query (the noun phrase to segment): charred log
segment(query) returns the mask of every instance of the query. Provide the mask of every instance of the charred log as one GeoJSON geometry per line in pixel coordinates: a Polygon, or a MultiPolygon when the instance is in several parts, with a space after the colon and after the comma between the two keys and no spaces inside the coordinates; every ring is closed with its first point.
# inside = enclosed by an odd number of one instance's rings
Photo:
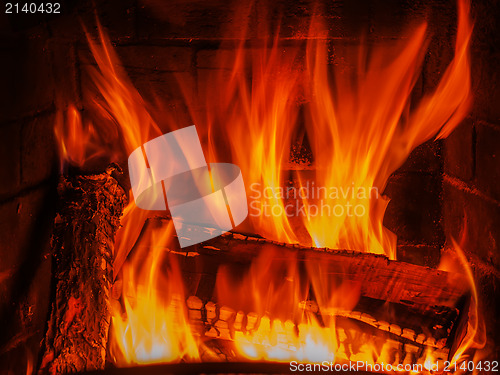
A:
{"type": "Polygon", "coordinates": [[[53,284],[55,289],[48,326],[44,342],[44,353],[38,373],[62,374],[100,369],[104,368],[106,349],[110,319],[109,296],[112,279],[112,265],[115,233],[120,224],[120,217],[126,201],[126,194],[113,175],[117,170],[118,166],[109,166],[105,173],[95,175],[66,177],[61,179],[58,188],[60,199],[60,205],[55,221],[52,245],[55,267],[53,284]]]}

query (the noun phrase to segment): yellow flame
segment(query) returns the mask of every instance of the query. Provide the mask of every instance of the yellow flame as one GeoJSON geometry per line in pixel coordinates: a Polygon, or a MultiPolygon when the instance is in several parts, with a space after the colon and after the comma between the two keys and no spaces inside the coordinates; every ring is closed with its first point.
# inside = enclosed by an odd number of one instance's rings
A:
{"type": "MultiPolygon", "coordinates": [[[[301,63],[299,50],[283,49],[277,38],[257,47],[240,46],[228,72],[219,71],[199,77],[208,89],[200,104],[193,98],[185,98],[194,123],[207,131],[210,161],[231,161],[241,168],[250,200],[249,230],[279,241],[379,253],[395,258],[395,236],[383,226],[382,221],[388,201],[381,195],[389,177],[405,160],[414,148],[429,139],[446,137],[465,116],[470,105],[470,77],[469,42],[472,28],[467,1],[460,1],[455,56],[434,92],[424,97],[418,104],[410,103],[410,95],[418,77],[426,47],[426,24],[411,31],[404,43],[376,47],[368,52],[363,46],[353,54],[354,70],[350,73],[328,64],[331,57],[324,40],[314,34],[320,23],[314,18],[306,48],[305,64],[301,63]],[[305,216],[296,218],[288,217],[287,197],[274,193],[283,190],[286,180],[293,177],[299,181],[296,188],[311,189],[310,180],[319,188],[338,189],[326,196],[299,195],[292,198],[304,205],[305,216]],[[306,130],[314,160],[314,171],[288,172],[291,145],[301,128],[306,130]],[[320,204],[330,209],[330,215],[313,215],[313,207],[320,204]],[[345,210],[339,215],[334,210],[338,204],[345,210]],[[310,98],[311,102],[303,104],[302,96],[310,98]],[[348,205],[360,211],[348,213],[348,205]],[[207,111],[199,111],[201,103],[207,111]]],[[[234,333],[234,344],[240,355],[250,360],[290,361],[344,360],[389,361],[390,345],[380,344],[363,333],[349,332],[357,351],[344,344],[333,313],[322,322],[302,305],[313,296],[320,311],[352,310],[360,297],[360,286],[354,282],[340,281],[317,261],[308,258],[303,268],[293,255],[285,257],[263,248],[261,254],[252,264],[248,273],[237,280],[226,267],[219,268],[216,284],[217,302],[245,312],[253,312],[260,318],[258,326],[234,333]]],[[[115,267],[119,270],[134,245],[134,253],[122,268],[122,306],[114,305],[110,346],[111,357],[119,365],[198,360],[203,341],[192,329],[187,316],[183,278],[175,257],[168,254],[175,240],[172,227],[160,234],[149,229],[136,244],[145,219],[153,213],[139,210],[132,201],[126,208],[115,246],[115,267]]],[[[81,166],[85,164],[100,144],[110,160],[124,160],[133,150],[162,133],[189,124],[176,124],[172,118],[165,119],[166,129],[160,129],[146,109],[146,104],[127,77],[105,33],[99,25],[99,41],[94,41],[88,34],[88,42],[98,68],[89,67],[93,84],[100,94],[89,106],[100,120],[98,128],[89,121],[85,127],[79,111],[70,106],[66,120],[60,113],[56,127],[63,160],[81,166]]],[[[441,360],[430,353],[420,361],[432,364],[441,360]]],[[[468,338],[456,355],[461,359],[472,339],[468,338]]],[[[218,62],[227,60],[221,50],[218,62]]]]}
{"type": "MultiPolygon", "coordinates": [[[[360,63],[350,75],[336,68],[330,75],[326,63],[328,57],[326,45],[320,41],[311,41],[307,48],[309,83],[312,100],[306,125],[309,133],[316,166],[315,181],[317,186],[351,189],[348,194],[339,194],[323,198],[321,203],[333,208],[337,206],[343,208],[332,215],[306,215],[305,224],[316,247],[342,248],[384,254],[395,259],[395,237],[382,224],[388,199],[381,196],[389,177],[407,158],[413,149],[432,137],[443,137],[450,133],[466,115],[471,103],[469,46],[472,26],[468,17],[469,5],[462,1],[459,5],[459,20],[455,56],[435,91],[422,99],[413,110],[409,110],[411,93],[420,72],[422,59],[426,48],[425,37],[426,25],[419,26],[404,42],[388,47],[378,47],[370,53],[370,60],[366,58],[366,50],[360,49],[355,55],[360,63]],[[375,187],[377,194],[372,196],[375,187]],[[350,204],[351,213],[347,208],[350,204]]],[[[306,205],[310,206],[310,202],[306,199],[306,205]]]]}
{"type": "Polygon", "coordinates": [[[152,231],[143,240],[149,244],[145,246],[138,242],[131,266],[124,267],[123,278],[123,301],[126,314],[122,314],[120,306],[116,306],[113,312],[111,345],[110,350],[112,357],[117,364],[137,364],[158,363],[177,361],[181,359],[198,360],[199,356],[198,349],[199,345],[191,332],[186,316],[185,300],[179,266],[174,258],[168,256],[168,246],[173,234],[173,226],[171,221],[167,229],[162,228],[162,232],[152,231]]]}

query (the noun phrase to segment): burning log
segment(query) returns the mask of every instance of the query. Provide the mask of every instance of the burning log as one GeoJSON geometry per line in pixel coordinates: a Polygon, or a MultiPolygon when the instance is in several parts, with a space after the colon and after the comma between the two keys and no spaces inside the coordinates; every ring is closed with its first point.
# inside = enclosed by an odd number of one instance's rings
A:
{"type": "MultiPolygon", "coordinates": [[[[339,311],[329,316],[323,315],[321,319],[336,318],[336,334],[342,348],[339,352],[356,354],[357,349],[360,345],[360,341],[375,341],[388,352],[391,359],[391,364],[395,366],[406,363],[416,363],[427,355],[431,353],[434,359],[446,360],[450,353],[450,348],[446,346],[446,338],[442,339],[437,343],[435,338],[421,333],[417,336],[411,328],[401,328],[395,324],[377,320],[367,314],[355,311],[339,311]]],[[[218,307],[212,300],[205,304],[196,296],[189,296],[186,302],[190,323],[193,331],[206,338],[233,341],[238,333],[251,336],[253,332],[257,331],[261,323],[265,320],[269,320],[269,316],[260,316],[253,312],[246,314],[242,311],[236,312],[229,307],[225,306],[218,307]]],[[[281,332],[283,342],[287,341],[286,332],[281,332]]],[[[293,333],[300,329],[299,325],[294,325],[293,333]]],[[[225,350],[235,352],[231,345],[226,344],[230,349],[225,350]]],[[[219,348],[225,345],[217,344],[219,348]]],[[[212,349],[216,344],[211,344],[212,349]]]]}
{"type": "MultiPolygon", "coordinates": [[[[262,238],[234,233],[228,233],[186,249],[179,249],[172,240],[164,249],[178,260],[184,275],[187,292],[186,304],[187,314],[192,330],[207,340],[233,342],[237,335],[253,335],[262,323],[268,324],[276,318],[271,310],[264,316],[263,312],[241,311],[239,306],[231,306],[230,302],[220,303],[215,292],[215,281],[221,266],[237,267],[238,272],[243,271],[261,254],[269,250],[273,253],[269,261],[297,259],[300,264],[321,264],[322,273],[359,285],[359,301],[350,309],[343,309],[338,306],[319,306],[313,297],[301,302],[297,309],[304,314],[313,314],[324,327],[335,327],[343,353],[355,353],[360,342],[367,340],[380,343],[387,351],[392,363],[411,363],[424,359],[429,353],[436,359],[444,360],[452,355],[463,336],[468,314],[469,287],[466,281],[459,275],[397,261],[392,261],[381,255],[324,249],[319,249],[275,242],[262,238]]],[[[168,223],[168,219],[154,217],[146,222],[143,233],[148,233],[150,229],[162,229],[168,223]]],[[[149,243],[147,239],[139,238],[135,248],[148,248],[159,243],[149,243]]],[[[287,319],[292,319],[295,333],[300,330],[300,317],[291,314],[287,319]]],[[[232,344],[220,344],[224,347],[232,344]]],[[[284,322],[283,316],[278,319],[284,322]]]]}
{"type": "MultiPolygon", "coordinates": [[[[209,261],[200,263],[210,263],[209,259],[216,259],[216,265],[249,263],[259,255],[264,248],[270,251],[274,250],[278,255],[274,259],[288,259],[293,252],[301,262],[316,261],[327,267],[328,274],[333,274],[361,285],[360,296],[405,306],[419,313],[442,314],[442,307],[453,309],[463,302],[463,297],[469,294],[469,285],[462,275],[429,268],[399,261],[392,261],[383,255],[342,250],[336,250],[307,247],[295,244],[281,243],[253,235],[228,232],[223,235],[181,250],[174,242],[164,250],[181,255],[188,272],[190,267],[188,263],[200,256],[209,261]]],[[[148,247],[153,245],[141,238],[150,229],[166,227],[171,219],[156,216],[147,220],[135,247],[148,247]]],[[[210,273],[216,273],[216,268],[210,273]]]]}
{"type": "Polygon", "coordinates": [[[117,173],[121,173],[118,166],[112,164],[105,173],[94,175],[63,177],[59,184],[60,205],[55,221],[52,243],[53,255],[55,261],[54,282],[55,290],[44,345],[45,352],[38,373],[63,374],[104,368],[110,317],[109,300],[114,244],[114,235],[120,224],[119,220],[126,201],[126,193],[113,176],[117,173]]]}
{"type": "Polygon", "coordinates": [[[454,308],[462,297],[468,292],[469,287],[466,280],[460,275],[446,272],[399,261],[390,261],[386,256],[369,253],[364,253],[341,250],[321,249],[277,242],[262,238],[234,233],[226,233],[219,237],[206,241],[203,245],[190,250],[211,256],[217,254],[222,262],[239,261],[256,257],[261,246],[280,251],[288,250],[298,252],[298,258],[303,261],[317,260],[328,264],[328,273],[337,274],[348,280],[357,281],[361,286],[361,295],[376,299],[408,306],[423,313],[427,311],[436,312],[435,306],[444,306],[454,308]]]}

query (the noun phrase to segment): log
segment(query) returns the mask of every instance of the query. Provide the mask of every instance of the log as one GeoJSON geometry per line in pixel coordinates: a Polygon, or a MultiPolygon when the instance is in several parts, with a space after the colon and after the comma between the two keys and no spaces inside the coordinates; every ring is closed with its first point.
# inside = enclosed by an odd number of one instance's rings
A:
{"type": "MultiPolygon", "coordinates": [[[[239,328],[216,327],[216,323],[206,320],[213,310],[216,314],[223,308],[238,310],[238,306],[220,305],[214,295],[215,282],[220,265],[236,268],[243,273],[256,257],[267,250],[274,251],[272,261],[293,257],[304,263],[310,261],[319,262],[328,275],[333,275],[339,280],[347,280],[360,285],[360,299],[351,311],[336,308],[331,310],[325,309],[321,311],[314,300],[303,301],[302,309],[314,311],[322,322],[332,318],[339,320],[347,319],[361,327],[361,331],[372,331],[374,337],[383,337],[418,349],[419,355],[424,355],[428,349],[441,358],[453,353],[463,336],[466,325],[458,323],[468,320],[468,302],[470,298],[470,287],[463,276],[447,272],[398,261],[392,261],[381,255],[340,250],[320,249],[291,244],[279,243],[252,235],[231,232],[191,247],[180,249],[173,240],[165,250],[178,258],[184,277],[184,283],[189,297],[187,301],[190,319],[201,335],[221,339],[232,339],[232,333],[239,328]],[[193,298],[201,299],[196,304],[193,298]],[[189,306],[190,302],[200,306],[189,306]]],[[[149,229],[156,229],[168,226],[169,218],[157,217],[146,220],[142,233],[147,233],[149,229]]],[[[144,235],[139,238],[131,255],[139,248],[153,246],[144,235]]],[[[244,311],[245,320],[252,311],[244,311]]]]}
{"type": "MultiPolygon", "coordinates": [[[[386,352],[390,353],[390,364],[394,366],[406,363],[422,363],[428,354],[432,354],[434,359],[446,360],[450,353],[450,348],[445,346],[446,342],[437,343],[432,337],[418,336],[412,330],[398,327],[393,324],[385,323],[388,327],[383,327],[384,322],[379,322],[366,314],[362,319],[360,312],[352,311],[345,311],[335,314],[335,329],[340,348],[337,360],[349,360],[346,355],[357,355],[361,345],[369,341],[377,344],[379,351],[383,347],[386,352]]],[[[258,327],[264,317],[254,313],[245,314],[242,310],[237,312],[226,306],[219,306],[211,301],[205,304],[197,296],[189,296],[186,301],[188,316],[192,331],[207,339],[211,340],[216,344],[208,345],[211,349],[216,345],[218,349],[215,353],[237,353],[236,349],[227,344],[218,344],[217,341],[234,341],[236,332],[252,334],[258,327]]],[[[230,360],[240,361],[245,359],[234,354],[230,360]]],[[[300,332],[300,327],[294,326],[293,332],[300,332]]],[[[204,341],[205,346],[211,341],[204,341]]],[[[207,356],[210,361],[215,360],[207,356]]],[[[324,320],[329,317],[323,316],[324,320]]],[[[283,331],[281,334],[286,336],[283,331]]]]}
{"type": "Polygon", "coordinates": [[[223,258],[243,259],[256,257],[262,248],[279,251],[286,257],[290,255],[286,252],[296,252],[299,260],[304,261],[317,261],[323,265],[327,263],[328,273],[338,275],[344,279],[353,281],[361,285],[361,295],[375,299],[409,306],[423,313],[430,310],[434,313],[436,305],[455,308],[462,297],[469,292],[470,287],[466,279],[461,275],[399,261],[392,261],[382,255],[342,250],[320,249],[276,242],[261,238],[235,233],[227,233],[197,246],[196,250],[185,248],[189,251],[196,251],[201,254],[213,255],[217,254],[223,258]],[[255,245],[260,242],[260,246],[255,245]]]}
{"type": "MultiPolygon", "coordinates": [[[[466,278],[462,275],[403,262],[390,260],[385,255],[324,248],[307,247],[296,244],[281,243],[253,235],[229,232],[199,244],[181,249],[174,240],[166,251],[183,254],[192,259],[199,255],[206,259],[216,259],[217,265],[226,264],[250,264],[262,251],[275,251],[274,259],[278,261],[294,256],[301,262],[313,261],[326,267],[327,275],[336,275],[342,279],[357,283],[361,286],[360,294],[365,297],[386,302],[407,306],[420,313],[441,314],[442,307],[454,309],[460,305],[464,297],[470,293],[470,286],[466,278]]],[[[167,226],[170,220],[168,217],[154,217],[147,220],[134,248],[130,251],[129,258],[134,252],[136,247],[153,246],[141,237],[150,229],[156,229],[167,226]]]]}
{"type": "Polygon", "coordinates": [[[53,297],[46,335],[44,341],[44,352],[39,369],[39,374],[63,374],[95,370],[104,368],[110,317],[109,300],[115,233],[120,224],[120,217],[127,199],[125,192],[120,186],[114,176],[121,171],[117,165],[110,165],[104,173],[96,175],[80,175],[69,177],[62,177],[58,187],[58,192],[60,197],[51,244],[55,268],[53,272],[53,297]]]}

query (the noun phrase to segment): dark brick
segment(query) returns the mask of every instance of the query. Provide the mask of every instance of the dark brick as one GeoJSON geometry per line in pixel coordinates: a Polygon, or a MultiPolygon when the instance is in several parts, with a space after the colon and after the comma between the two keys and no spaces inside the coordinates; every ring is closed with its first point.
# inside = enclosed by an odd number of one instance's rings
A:
{"type": "Polygon", "coordinates": [[[456,12],[456,1],[445,0],[444,1],[434,2],[430,8],[429,21],[429,30],[431,37],[428,49],[424,60],[423,75],[423,89],[424,93],[432,93],[441,80],[447,68],[451,62],[454,56],[454,41],[456,37],[456,29],[457,25],[456,12]]]}
{"type": "Polygon", "coordinates": [[[196,67],[199,69],[225,69],[229,70],[233,69],[236,60],[237,54],[237,49],[222,49],[220,50],[201,50],[196,53],[196,67]]]}
{"type": "MultiPolygon", "coordinates": [[[[136,39],[136,28],[137,0],[120,0],[118,4],[113,1],[98,2],[96,7],[100,22],[105,27],[109,34],[111,40],[121,42],[136,39]]],[[[85,14],[89,15],[87,24],[94,24],[93,19],[95,20],[93,8],[91,11],[85,14]]],[[[94,5],[95,3],[84,2],[78,5],[83,6],[87,4],[94,5]]]]}
{"type": "Polygon", "coordinates": [[[171,47],[149,46],[118,46],[115,50],[124,66],[128,68],[138,68],[150,71],[173,71],[177,72],[190,71],[192,67],[192,49],[189,47],[171,47]]]}
{"type": "MultiPolygon", "coordinates": [[[[232,49],[206,50],[196,51],[196,67],[199,69],[223,69],[232,70],[237,61],[238,48],[232,49]]],[[[288,66],[296,70],[301,70],[305,69],[305,56],[302,41],[291,41],[284,45],[277,45],[276,61],[283,63],[282,66],[288,66]]],[[[270,56],[273,52],[271,48],[258,48],[245,48],[241,51],[246,61],[251,62],[253,57],[264,56],[270,56]]]]}
{"type": "Polygon", "coordinates": [[[138,8],[138,33],[139,39],[151,41],[168,39],[199,40],[243,39],[250,38],[264,39],[275,36],[279,31],[280,38],[291,39],[300,39],[309,35],[334,38],[351,37],[356,37],[363,33],[368,33],[370,26],[370,13],[371,9],[368,0],[359,0],[346,2],[340,1],[325,1],[320,3],[309,0],[301,0],[292,2],[284,0],[272,1],[259,1],[252,4],[235,1],[227,2],[219,0],[212,0],[201,2],[173,2],[168,4],[159,2],[149,2],[138,8]],[[316,22],[312,30],[310,26],[314,14],[316,22]]]}
{"type": "Polygon", "coordinates": [[[233,1],[229,3],[223,0],[211,0],[207,1],[177,1],[171,2],[151,1],[143,4],[138,8],[137,25],[138,38],[150,40],[167,39],[214,39],[229,35],[233,37],[243,35],[248,20],[245,16],[246,11],[242,10],[239,17],[235,17],[233,8],[239,3],[233,1]],[[231,28],[231,33],[225,32],[227,28],[231,28]]]}
{"type": "Polygon", "coordinates": [[[470,181],[474,178],[475,168],[474,162],[475,158],[475,152],[474,135],[475,131],[473,122],[470,118],[466,118],[443,142],[444,146],[444,170],[447,174],[458,178],[465,181],[470,181]]]}
{"type": "Polygon", "coordinates": [[[390,197],[390,201],[384,218],[384,225],[398,236],[398,240],[406,243],[435,245],[439,246],[443,244],[444,239],[440,223],[441,213],[440,199],[441,187],[441,180],[439,175],[426,174],[422,173],[402,173],[402,174],[391,175],[384,193],[390,197]]]}
{"type": "Polygon", "coordinates": [[[486,194],[499,202],[500,200],[500,128],[480,121],[476,126],[477,135],[476,152],[476,184],[479,189],[486,194]]]}
{"type": "Polygon", "coordinates": [[[497,68],[500,64],[500,52],[492,53],[491,51],[473,50],[471,68],[472,86],[474,98],[474,104],[471,115],[475,118],[496,123],[500,122],[500,106],[496,105],[500,100],[500,73],[497,68]]]}
{"type": "Polygon", "coordinates": [[[23,124],[22,133],[21,180],[21,184],[29,186],[36,184],[47,179],[54,174],[58,167],[58,158],[56,150],[56,142],[54,134],[55,115],[51,112],[28,120],[23,124]]]}
{"type": "Polygon", "coordinates": [[[400,37],[405,33],[409,32],[410,28],[415,24],[421,24],[424,20],[425,11],[422,3],[416,2],[409,2],[398,0],[370,0],[370,28],[371,36],[376,38],[383,37],[400,37]]]}
{"type": "MultiPolygon", "coordinates": [[[[50,193],[47,187],[44,187],[30,192],[25,195],[19,196],[5,203],[0,206],[1,215],[0,216],[0,230],[2,241],[1,246],[2,264],[2,270],[15,268],[27,254],[26,245],[30,242],[29,233],[35,229],[34,224],[40,211],[46,197],[50,193]]],[[[51,220],[48,216],[46,219],[51,220]]]]}
{"type": "Polygon", "coordinates": [[[418,172],[437,173],[441,171],[441,150],[440,143],[433,140],[431,140],[414,149],[410,154],[408,158],[405,162],[395,173],[410,172],[418,172]]]}
{"type": "Polygon", "coordinates": [[[78,73],[90,65],[93,66],[97,66],[97,64],[87,44],[83,44],[85,45],[77,45],[76,50],[76,55],[77,67],[78,73]]]}
{"type": "Polygon", "coordinates": [[[55,82],[56,95],[59,101],[58,105],[61,106],[69,103],[74,105],[78,108],[81,108],[81,95],[79,83],[79,74],[77,66],[77,56],[76,47],[74,42],[69,42],[56,38],[51,38],[48,45],[52,55],[53,67],[52,65],[55,82]]]}
{"type": "Polygon", "coordinates": [[[444,42],[438,38],[438,40],[432,42],[426,55],[424,61],[424,65],[422,73],[423,81],[423,94],[432,94],[438,85],[442,78],[453,57],[453,51],[448,43],[444,42]]]}
{"type": "Polygon", "coordinates": [[[40,353],[40,343],[44,337],[47,320],[48,309],[51,299],[50,293],[51,271],[51,258],[47,257],[40,262],[34,273],[34,276],[29,278],[30,283],[27,295],[22,297],[19,301],[14,302],[13,314],[10,326],[6,331],[14,334],[0,355],[0,373],[15,374],[26,373],[28,361],[34,366],[38,361],[38,357],[43,353],[40,353]],[[13,372],[5,372],[8,369],[13,372]]]}
{"type": "Polygon", "coordinates": [[[397,260],[418,265],[435,268],[439,265],[440,256],[441,248],[438,246],[432,246],[424,244],[416,245],[418,244],[405,244],[398,241],[397,248],[397,260]]]}
{"type": "Polygon", "coordinates": [[[472,16],[476,20],[472,39],[471,54],[472,61],[471,65],[474,99],[473,115],[477,118],[483,120],[491,121],[495,123],[500,119],[500,107],[495,104],[500,102],[500,73],[497,68],[500,64],[500,33],[498,21],[500,17],[500,2],[493,0],[485,0],[483,1],[475,1],[471,3],[472,16]]]}
{"type": "Polygon", "coordinates": [[[27,351],[36,363],[37,353],[40,347],[39,343],[45,330],[49,300],[49,292],[51,275],[50,268],[50,238],[54,216],[55,198],[55,184],[46,184],[38,189],[34,190],[0,205],[0,236],[2,240],[0,244],[0,275],[4,278],[0,284],[0,318],[4,323],[4,327],[0,332],[0,344],[4,349],[0,357],[0,372],[14,368],[18,370],[13,373],[20,373],[19,369],[26,372],[26,357],[27,351]]]}
{"type": "MultiPolygon", "coordinates": [[[[317,2],[309,0],[300,0],[291,2],[286,0],[279,0],[277,1],[261,1],[257,3],[256,11],[252,15],[252,20],[257,26],[253,31],[253,24],[250,24],[249,36],[264,37],[266,36],[271,38],[279,32],[280,38],[301,39],[309,36],[316,37],[340,37],[350,35],[346,30],[341,16],[343,12],[343,1],[329,1],[317,2]],[[314,17],[315,24],[311,24],[314,17]]],[[[347,24],[350,28],[356,20],[352,19],[347,24]]],[[[348,9],[345,13],[350,14],[348,9]]],[[[367,22],[364,27],[368,28],[367,22]]]]}
{"type": "Polygon", "coordinates": [[[3,280],[0,284],[0,307],[6,304],[10,299],[11,284],[10,279],[13,273],[12,267],[19,252],[19,243],[24,239],[20,235],[19,230],[26,230],[26,226],[21,228],[20,223],[18,209],[20,209],[20,202],[16,199],[0,205],[0,234],[2,238],[0,249],[0,253],[2,261],[0,267],[0,273],[2,276],[3,280]]]}
{"type": "Polygon", "coordinates": [[[472,18],[476,21],[474,25],[473,43],[472,47],[479,50],[500,52],[500,37],[498,21],[500,17],[500,3],[495,0],[484,0],[480,1],[475,1],[471,3],[471,10],[472,18]]]}
{"type": "Polygon", "coordinates": [[[445,177],[443,185],[443,222],[446,235],[448,239],[453,238],[458,242],[462,244],[463,249],[466,253],[476,255],[483,260],[498,267],[500,264],[500,255],[498,248],[500,241],[500,206],[497,202],[480,195],[481,193],[475,189],[456,179],[445,177]]]}
{"type": "Polygon", "coordinates": [[[3,52],[0,58],[0,66],[3,94],[0,98],[1,105],[0,110],[0,122],[25,116],[29,114],[44,110],[52,105],[54,101],[54,85],[50,55],[47,51],[47,35],[41,31],[32,34],[30,38],[19,37],[13,36],[4,42],[3,52]]]}
{"type": "Polygon", "coordinates": [[[177,100],[182,100],[186,97],[190,100],[194,99],[196,87],[196,81],[191,73],[183,72],[177,72],[173,73],[169,72],[154,72],[149,74],[130,72],[130,78],[134,86],[148,103],[154,103],[158,101],[166,103],[177,100]]]}
{"type": "Polygon", "coordinates": [[[340,12],[341,22],[340,20],[342,32],[340,36],[345,37],[359,36],[362,34],[367,34],[370,30],[370,0],[356,0],[352,1],[343,1],[340,12]]]}
{"type": "Polygon", "coordinates": [[[0,283],[0,312],[7,302],[11,300],[11,295],[14,291],[11,287],[15,279],[16,273],[24,262],[37,262],[41,253],[48,250],[47,246],[50,233],[45,233],[40,239],[40,243],[34,245],[32,241],[35,237],[34,233],[52,227],[53,216],[49,214],[45,217],[41,216],[53,211],[55,204],[50,186],[46,185],[25,195],[17,197],[7,202],[0,205],[0,236],[2,239],[0,246],[0,256],[2,260],[0,267],[0,272],[8,276],[5,282],[0,283]],[[36,223],[44,222],[43,224],[37,227],[36,223]],[[29,260],[28,258],[33,255],[35,259],[29,260]],[[33,249],[32,246],[39,246],[33,249]],[[47,243],[43,242],[42,237],[47,243]]]}
{"type": "Polygon", "coordinates": [[[76,41],[86,41],[84,33],[84,27],[93,38],[98,36],[96,17],[112,41],[120,43],[129,42],[136,37],[135,27],[136,5],[136,0],[122,0],[118,2],[114,1],[98,2],[65,2],[62,7],[62,14],[57,17],[51,17],[48,23],[51,33],[56,39],[63,39],[69,42],[76,41]],[[74,21],[78,19],[78,23],[74,21]]]}
{"type": "Polygon", "coordinates": [[[20,183],[20,174],[21,169],[20,165],[21,157],[21,126],[19,122],[13,122],[0,127],[0,138],[2,141],[2,145],[0,148],[0,160],[2,160],[0,170],[0,199],[3,197],[10,196],[18,190],[20,183]]]}

